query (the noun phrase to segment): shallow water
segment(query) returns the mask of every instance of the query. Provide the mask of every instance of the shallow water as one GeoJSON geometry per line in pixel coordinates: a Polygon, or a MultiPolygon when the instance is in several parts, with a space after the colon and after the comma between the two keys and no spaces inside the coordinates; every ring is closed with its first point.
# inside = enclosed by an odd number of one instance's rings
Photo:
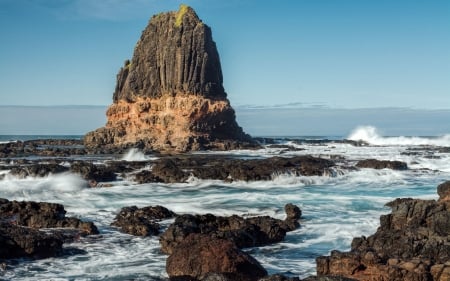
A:
{"type": "MultiPolygon", "coordinates": [[[[338,168],[334,176],[308,177],[293,175],[274,175],[273,180],[265,182],[237,182],[229,183],[192,179],[186,184],[136,184],[126,179],[113,183],[113,187],[90,189],[80,177],[69,173],[41,178],[18,179],[7,176],[0,183],[0,197],[12,200],[29,200],[62,203],[70,215],[93,221],[99,228],[101,235],[82,239],[75,243],[66,245],[67,249],[77,249],[73,255],[36,261],[22,261],[10,267],[0,278],[19,280],[158,280],[166,278],[165,267],[166,256],[160,253],[158,237],[140,238],[120,233],[109,225],[121,207],[133,205],[140,207],[151,205],[162,205],[178,213],[212,213],[218,215],[238,214],[246,216],[267,215],[283,219],[285,214],[283,208],[286,203],[296,203],[303,211],[300,228],[288,234],[283,242],[263,247],[246,249],[271,273],[285,273],[296,276],[304,277],[315,273],[315,257],[327,254],[333,249],[348,250],[353,237],[372,234],[379,225],[379,216],[390,211],[384,204],[398,197],[416,197],[424,199],[437,199],[436,186],[450,177],[450,154],[436,152],[432,146],[426,152],[423,146],[391,143],[387,145],[373,145],[356,147],[349,144],[329,142],[322,144],[303,143],[296,141],[286,143],[305,150],[284,152],[278,148],[267,148],[256,151],[232,151],[227,153],[242,157],[265,157],[282,154],[286,156],[310,154],[325,157],[340,156],[339,165],[344,166],[353,164],[359,159],[375,158],[385,160],[399,160],[407,162],[411,169],[403,171],[364,169],[353,171],[338,168]],[[419,154],[405,155],[411,148],[420,150],[419,154]]],[[[150,156],[134,150],[124,157],[129,160],[147,160],[150,156]]],[[[163,221],[163,226],[167,227],[172,221],[163,221]]],[[[436,139],[429,138],[430,144],[436,139]]]]}

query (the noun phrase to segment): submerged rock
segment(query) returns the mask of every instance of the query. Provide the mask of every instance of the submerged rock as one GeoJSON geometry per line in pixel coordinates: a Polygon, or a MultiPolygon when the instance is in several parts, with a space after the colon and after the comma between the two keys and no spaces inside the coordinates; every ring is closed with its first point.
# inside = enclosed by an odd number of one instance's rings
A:
{"type": "Polygon", "coordinates": [[[166,262],[166,270],[171,280],[228,280],[255,281],[267,274],[267,271],[254,258],[240,250],[231,241],[215,238],[202,234],[195,233],[189,235],[174,248],[172,253],[168,258],[166,262]]]}
{"type": "Polygon", "coordinates": [[[446,198],[447,183],[439,187],[441,201],[413,199],[409,198],[397,199],[387,204],[392,208],[391,214],[380,216],[381,224],[376,233],[368,237],[354,238],[351,247],[351,251],[343,253],[338,251],[332,251],[330,256],[324,256],[317,258],[317,272],[318,276],[331,275],[343,276],[360,280],[389,281],[429,280],[436,281],[450,280],[450,202],[441,198],[446,198]]]}
{"type": "Polygon", "coordinates": [[[233,109],[230,105],[223,87],[223,80],[219,56],[209,27],[200,20],[192,8],[182,5],[179,11],[163,13],[153,16],[136,45],[131,61],[127,60],[117,76],[116,88],[113,97],[113,103],[108,109],[106,114],[108,119],[106,126],[89,133],[84,138],[85,146],[91,150],[124,147],[137,147],[161,151],[187,151],[205,149],[215,149],[224,150],[248,146],[256,147],[257,143],[238,126],[233,109]]]}

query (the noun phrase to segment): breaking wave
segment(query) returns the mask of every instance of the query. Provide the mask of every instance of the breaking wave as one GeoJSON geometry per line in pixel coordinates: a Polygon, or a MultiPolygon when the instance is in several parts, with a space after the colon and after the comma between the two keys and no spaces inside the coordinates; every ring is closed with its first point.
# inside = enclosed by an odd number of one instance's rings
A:
{"type": "Polygon", "coordinates": [[[140,150],[136,148],[132,148],[123,156],[121,160],[130,161],[143,161],[154,160],[155,158],[147,156],[141,151],[140,150]]]}
{"type": "Polygon", "coordinates": [[[407,137],[406,136],[388,137],[382,136],[379,131],[375,127],[371,126],[359,126],[351,132],[347,139],[357,141],[364,141],[370,144],[375,145],[421,145],[444,146],[450,146],[450,134],[445,135],[437,137],[419,137],[415,136],[407,137]]]}

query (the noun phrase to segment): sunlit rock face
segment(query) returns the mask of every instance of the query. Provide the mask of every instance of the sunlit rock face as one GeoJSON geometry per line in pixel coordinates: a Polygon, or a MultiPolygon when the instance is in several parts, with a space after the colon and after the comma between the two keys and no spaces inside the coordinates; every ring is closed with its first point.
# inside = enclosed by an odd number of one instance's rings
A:
{"type": "Polygon", "coordinates": [[[207,149],[217,149],[222,150],[256,145],[237,123],[234,111],[229,102],[223,87],[223,80],[219,56],[211,34],[211,29],[200,20],[192,8],[182,5],[177,12],[163,13],[153,16],[136,45],[132,60],[127,60],[117,75],[117,82],[112,104],[108,109],[106,114],[108,120],[105,126],[87,134],[84,140],[87,148],[139,146],[158,151],[185,151],[207,149]]]}

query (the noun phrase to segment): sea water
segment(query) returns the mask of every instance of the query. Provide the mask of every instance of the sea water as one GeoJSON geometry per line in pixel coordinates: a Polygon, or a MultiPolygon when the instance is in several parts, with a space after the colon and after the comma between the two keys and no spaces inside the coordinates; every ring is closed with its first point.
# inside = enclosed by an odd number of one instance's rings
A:
{"type": "MultiPolygon", "coordinates": [[[[390,211],[384,204],[398,197],[409,197],[427,199],[437,199],[436,186],[450,178],[450,153],[438,152],[437,146],[450,147],[450,136],[434,137],[382,137],[372,127],[362,127],[350,134],[347,139],[366,141],[368,145],[356,146],[343,142],[330,141],[312,142],[282,138],[278,141],[303,150],[289,151],[268,146],[258,150],[241,150],[221,152],[243,158],[304,155],[312,155],[326,158],[339,159],[335,172],[324,176],[307,176],[287,174],[274,174],[271,181],[236,182],[226,183],[221,181],[201,180],[191,177],[186,183],[168,184],[137,184],[127,177],[121,178],[109,188],[87,188],[85,181],[75,174],[68,173],[39,178],[18,179],[7,175],[0,182],[0,197],[12,200],[28,200],[60,203],[65,206],[68,215],[95,222],[100,231],[100,235],[83,238],[74,243],[65,245],[68,254],[62,257],[37,260],[21,260],[10,264],[9,269],[1,273],[0,278],[19,280],[165,280],[167,276],[165,270],[166,255],[161,254],[158,237],[136,237],[122,233],[109,225],[121,207],[134,205],[141,207],[152,205],[162,205],[178,213],[253,216],[268,215],[283,220],[285,216],[283,208],[286,203],[297,204],[302,210],[301,227],[287,234],[283,242],[261,247],[244,249],[257,259],[269,272],[304,277],[315,274],[315,257],[326,255],[333,249],[348,251],[353,237],[373,234],[379,225],[379,216],[390,211]],[[404,171],[364,169],[350,170],[344,167],[353,166],[359,159],[401,160],[408,164],[409,169],[404,171]]],[[[152,157],[134,149],[125,155],[118,155],[117,159],[146,161],[152,157]]],[[[161,223],[165,229],[173,220],[167,220],[161,223]]]]}

